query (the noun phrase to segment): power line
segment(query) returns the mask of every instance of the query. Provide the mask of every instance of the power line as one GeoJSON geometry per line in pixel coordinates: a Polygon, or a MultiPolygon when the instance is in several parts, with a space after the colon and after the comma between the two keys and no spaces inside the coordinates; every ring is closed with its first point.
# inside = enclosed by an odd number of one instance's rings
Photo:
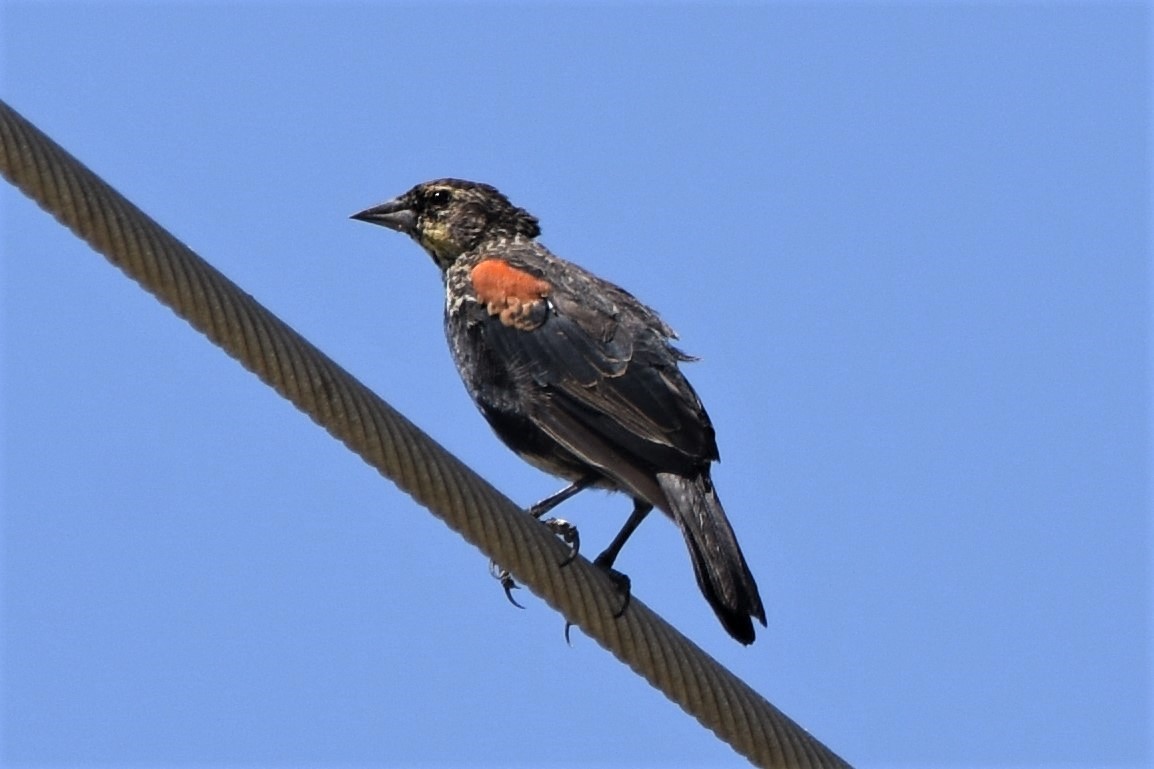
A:
{"type": "Polygon", "coordinates": [[[142,286],[490,558],[510,570],[519,581],[757,766],[821,769],[848,765],[633,596],[624,615],[614,618],[621,596],[606,575],[582,557],[561,569],[569,549],[540,524],[150,218],[0,100],[0,174],[142,286]]]}

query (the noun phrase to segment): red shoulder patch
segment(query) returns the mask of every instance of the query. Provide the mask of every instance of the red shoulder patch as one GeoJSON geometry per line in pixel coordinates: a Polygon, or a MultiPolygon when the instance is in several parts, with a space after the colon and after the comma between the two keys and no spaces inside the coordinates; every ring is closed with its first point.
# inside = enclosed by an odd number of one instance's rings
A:
{"type": "Polygon", "coordinates": [[[474,290],[479,300],[483,303],[505,304],[511,300],[522,303],[533,302],[548,295],[551,288],[550,284],[528,273],[514,267],[504,260],[493,258],[480,262],[472,269],[470,275],[474,290]]]}
{"type": "Polygon", "coordinates": [[[492,258],[478,263],[470,272],[472,287],[480,303],[485,306],[490,315],[497,316],[505,325],[526,330],[537,327],[543,319],[535,309],[541,306],[543,299],[549,295],[552,286],[547,282],[512,266],[502,259],[492,258]]]}

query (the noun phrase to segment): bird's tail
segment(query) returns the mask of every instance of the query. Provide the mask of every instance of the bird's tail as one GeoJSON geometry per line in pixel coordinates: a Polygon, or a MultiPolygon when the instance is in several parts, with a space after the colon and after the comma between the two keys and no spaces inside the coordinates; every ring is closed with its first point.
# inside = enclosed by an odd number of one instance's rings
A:
{"type": "Polygon", "coordinates": [[[758,589],[708,475],[704,473],[694,478],[658,472],[657,479],[669,502],[672,515],[683,534],[690,553],[697,582],[700,589],[727,631],[737,640],[746,645],[754,642],[755,634],[751,618],[757,618],[764,627],[766,619],[758,589]]]}

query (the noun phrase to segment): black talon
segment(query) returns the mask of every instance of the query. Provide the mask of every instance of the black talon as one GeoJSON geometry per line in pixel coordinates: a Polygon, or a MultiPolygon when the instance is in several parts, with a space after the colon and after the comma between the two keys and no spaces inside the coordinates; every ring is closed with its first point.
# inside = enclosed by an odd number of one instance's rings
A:
{"type": "MultiPolygon", "coordinates": [[[[631,601],[631,579],[625,574],[614,569],[604,563],[604,553],[592,563],[603,570],[623,597],[622,604],[612,615],[615,620],[623,616],[631,601]]],[[[568,645],[572,646],[570,631],[573,626],[572,622],[566,622],[564,630],[564,637],[568,645]]]]}
{"type": "Polygon", "coordinates": [[[512,593],[513,589],[520,589],[520,586],[513,580],[511,576],[505,576],[501,581],[502,586],[504,589],[508,601],[517,608],[524,610],[524,606],[515,600],[512,593]]]}
{"type": "Polygon", "coordinates": [[[614,619],[617,619],[624,615],[630,604],[631,600],[631,579],[625,574],[609,568],[608,573],[623,597],[622,603],[620,607],[613,615],[614,619]]]}
{"type": "Polygon", "coordinates": [[[624,615],[631,601],[631,579],[625,574],[613,568],[603,560],[604,553],[592,562],[597,567],[603,569],[623,598],[621,606],[614,612],[613,617],[616,619],[624,615]]]}
{"type": "Polygon", "coordinates": [[[490,571],[491,575],[500,582],[510,603],[521,609],[526,608],[513,598],[512,591],[521,587],[516,583],[509,571],[498,566],[495,562],[490,561],[490,571]]]}

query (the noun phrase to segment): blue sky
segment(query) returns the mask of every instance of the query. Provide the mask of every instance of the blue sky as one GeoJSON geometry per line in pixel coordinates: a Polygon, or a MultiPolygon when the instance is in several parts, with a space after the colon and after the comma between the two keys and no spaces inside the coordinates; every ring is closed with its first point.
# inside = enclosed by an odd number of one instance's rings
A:
{"type": "MultiPolygon", "coordinates": [[[[423,180],[450,175],[492,182],[539,217],[550,248],[623,285],[660,310],[700,361],[687,369],[717,428],[723,461],[714,476],[766,601],[770,626],[750,649],[729,640],[699,595],[677,530],[657,517],[643,525],[620,558],[636,594],[845,758],[859,766],[1138,766],[1151,762],[1150,324],[1150,10],[1141,4],[357,4],[7,3],[0,9],[1,97],[513,498],[529,503],[560,487],[501,447],[475,411],[453,371],[440,329],[441,287],[430,259],[405,238],[346,218],[423,180]]],[[[10,766],[742,766],[741,759],[578,632],[567,647],[561,618],[528,594],[525,612],[509,606],[482,556],[6,185],[0,195],[3,483],[0,759],[10,766]]],[[[564,506],[595,553],[629,511],[628,500],[593,492],[564,506]]]]}

